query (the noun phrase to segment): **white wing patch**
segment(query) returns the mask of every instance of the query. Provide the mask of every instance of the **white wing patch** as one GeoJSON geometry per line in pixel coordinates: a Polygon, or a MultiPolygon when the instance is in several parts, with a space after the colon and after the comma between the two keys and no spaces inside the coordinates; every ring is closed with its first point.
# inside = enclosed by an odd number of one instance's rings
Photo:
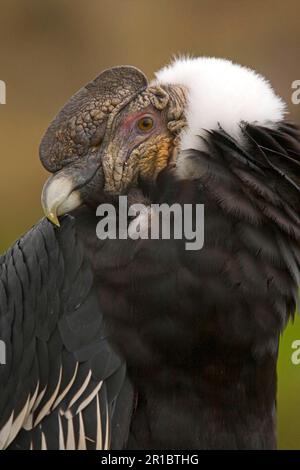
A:
{"type": "Polygon", "coordinates": [[[49,446],[46,427],[44,425],[44,419],[54,411],[57,415],[57,423],[58,445],[60,450],[87,450],[87,441],[94,443],[94,448],[99,450],[105,449],[109,449],[110,441],[110,429],[109,422],[110,418],[107,404],[106,403],[105,424],[102,423],[99,394],[100,394],[103,381],[98,382],[89,394],[80,401],[91,380],[92,374],[91,370],[89,370],[82,384],[75,394],[70,400],[66,408],[60,406],[63,400],[67,395],[75,381],[80,364],[76,363],[74,373],[66,387],[59,394],[63,372],[61,366],[57,383],[54,391],[51,396],[43,406],[35,418],[34,413],[42,402],[43,397],[48,389],[39,390],[39,384],[38,382],[32,396],[28,396],[26,401],[23,407],[16,417],[13,411],[6,423],[0,431],[0,449],[5,449],[11,444],[22,428],[28,432],[34,432],[38,431],[40,434],[40,443],[37,448],[33,437],[30,441],[30,449],[36,449],[47,450],[49,446]],[[87,407],[93,403],[96,411],[96,433],[94,439],[86,435],[85,417],[84,413],[87,407]],[[77,435],[75,434],[74,419],[78,419],[77,430],[77,435]],[[78,407],[74,410],[74,406],[78,400],[78,407]]]}

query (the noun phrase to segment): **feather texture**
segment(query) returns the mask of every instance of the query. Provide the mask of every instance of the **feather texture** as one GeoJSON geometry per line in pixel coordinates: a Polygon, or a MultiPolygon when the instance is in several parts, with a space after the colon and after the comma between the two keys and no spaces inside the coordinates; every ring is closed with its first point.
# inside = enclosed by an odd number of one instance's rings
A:
{"type": "MultiPolygon", "coordinates": [[[[102,313],[93,285],[93,274],[75,230],[72,218],[66,217],[59,231],[46,221],[42,221],[12,247],[1,260],[0,286],[2,290],[0,318],[1,335],[6,341],[8,351],[7,364],[1,367],[0,405],[1,409],[0,432],[1,448],[28,449],[44,449],[63,448],[67,449],[104,447],[112,438],[105,433],[114,431],[108,424],[113,418],[114,411],[110,405],[111,401],[122,397],[122,384],[126,378],[124,374],[118,374],[118,370],[124,366],[122,359],[112,361],[108,359],[115,355],[106,339],[102,313]],[[106,379],[116,374],[120,383],[117,392],[113,391],[111,396],[105,384],[106,379]],[[100,415],[99,404],[103,399],[107,412],[100,415]],[[96,418],[91,420],[91,410],[96,418]]],[[[128,423],[130,413],[131,387],[126,392],[128,413],[123,416],[128,423]]]]}

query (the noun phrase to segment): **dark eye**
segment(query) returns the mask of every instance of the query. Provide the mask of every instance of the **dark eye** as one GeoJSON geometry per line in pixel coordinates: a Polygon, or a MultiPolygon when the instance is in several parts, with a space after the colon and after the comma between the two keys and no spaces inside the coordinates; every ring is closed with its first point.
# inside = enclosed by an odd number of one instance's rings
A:
{"type": "Polygon", "coordinates": [[[154,124],[154,122],[152,118],[148,116],[147,116],[138,120],[137,125],[139,130],[143,132],[147,132],[151,130],[153,128],[154,124]]]}

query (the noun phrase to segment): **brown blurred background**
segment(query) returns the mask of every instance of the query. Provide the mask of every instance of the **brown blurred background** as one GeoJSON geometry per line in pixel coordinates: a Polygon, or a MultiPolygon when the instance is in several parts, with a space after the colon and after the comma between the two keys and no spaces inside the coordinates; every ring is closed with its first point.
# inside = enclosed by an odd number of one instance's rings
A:
{"type": "MultiPolygon", "coordinates": [[[[287,101],[291,119],[300,121],[300,107],[291,103],[291,83],[300,77],[299,57],[300,35],[299,19],[300,15],[300,4],[299,0],[192,0],[6,0],[0,0],[0,79],[5,81],[7,86],[7,105],[0,105],[0,152],[1,172],[0,195],[0,253],[41,217],[40,198],[41,187],[47,175],[40,165],[38,154],[39,141],[49,122],[66,100],[79,88],[105,68],[115,65],[131,64],[140,68],[150,77],[175,54],[182,53],[225,57],[254,68],[270,79],[278,93],[287,101]]],[[[300,366],[291,365],[291,343],[293,339],[300,339],[300,321],[285,333],[281,349],[279,368],[279,443],[281,448],[300,448],[300,366]]]]}

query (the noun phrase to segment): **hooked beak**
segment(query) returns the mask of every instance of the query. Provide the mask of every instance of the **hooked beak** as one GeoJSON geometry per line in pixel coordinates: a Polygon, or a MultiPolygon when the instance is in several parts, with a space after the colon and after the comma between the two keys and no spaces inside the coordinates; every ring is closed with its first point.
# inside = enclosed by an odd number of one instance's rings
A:
{"type": "Polygon", "coordinates": [[[65,167],[51,176],[45,183],[42,191],[41,200],[42,205],[45,216],[55,225],[59,227],[60,225],[58,217],[77,208],[84,202],[82,193],[82,189],[93,179],[101,164],[101,159],[96,153],[86,159],[75,162],[65,167]]]}
{"type": "Polygon", "coordinates": [[[82,201],[80,195],[80,191],[73,190],[75,181],[70,178],[60,174],[61,172],[52,176],[47,180],[43,188],[41,199],[43,210],[46,217],[56,226],[60,226],[58,216],[72,210],[81,205],[82,201]]]}

